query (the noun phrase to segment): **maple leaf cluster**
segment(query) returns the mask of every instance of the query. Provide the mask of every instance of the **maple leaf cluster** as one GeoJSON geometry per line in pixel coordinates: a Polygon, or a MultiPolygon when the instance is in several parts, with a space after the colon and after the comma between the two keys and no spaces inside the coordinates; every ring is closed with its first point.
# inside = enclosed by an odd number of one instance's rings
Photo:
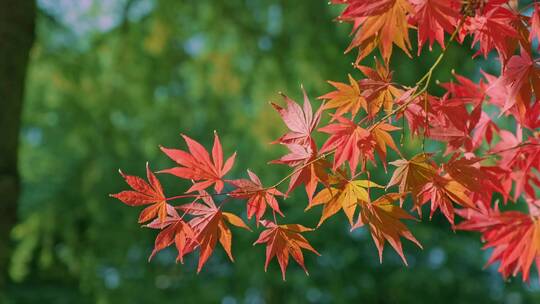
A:
{"type": "Polygon", "coordinates": [[[499,262],[499,271],[504,278],[521,274],[524,281],[528,281],[533,263],[540,270],[540,93],[540,61],[538,57],[540,30],[540,3],[520,5],[518,1],[492,0],[332,0],[344,8],[337,20],[353,23],[352,41],[347,50],[359,49],[354,67],[359,76],[347,75],[347,82],[329,81],[333,90],[319,97],[320,105],[314,107],[304,89],[302,105],[282,93],[284,104],[271,103],[287,127],[287,132],[272,143],[281,146],[288,152],[270,163],[290,166],[290,173],[274,184],[265,185],[254,172],[247,170],[247,178],[227,178],[235,162],[235,152],[226,159],[217,132],[211,152],[193,138],[182,135],[188,150],[160,148],[177,166],[159,171],[191,182],[192,186],[181,195],[166,196],[159,181],[147,164],[147,180],[119,172],[132,189],[111,195],[129,206],[145,206],[139,217],[139,224],[159,230],[151,256],[174,244],[180,263],[189,253],[199,252],[198,272],[203,267],[219,243],[229,258],[233,260],[231,226],[251,231],[246,222],[252,221],[261,232],[253,244],[266,244],[265,270],[272,259],[276,258],[284,278],[290,256],[306,271],[304,252],[319,254],[302,234],[322,228],[326,220],[343,212],[351,230],[365,228],[369,230],[381,259],[387,242],[407,264],[402,245],[403,238],[423,248],[405,223],[422,220],[425,208],[429,209],[429,218],[439,211],[453,229],[480,232],[486,248],[493,248],[488,264],[499,262]],[[440,96],[429,94],[432,73],[442,59],[450,43],[469,44],[478,51],[473,57],[496,54],[501,67],[499,76],[480,71],[481,79],[475,81],[454,72],[455,81],[439,84],[446,92],[440,96]],[[411,31],[416,31],[418,39],[416,46],[419,55],[427,43],[431,53],[433,44],[440,44],[442,51],[427,73],[412,87],[395,83],[389,66],[394,44],[412,58],[411,31]],[[306,194],[305,211],[321,210],[320,220],[314,229],[295,223],[284,224],[280,203],[295,189],[303,189],[306,194]],[[407,155],[402,143],[406,140],[422,142],[422,151],[415,155],[407,155]],[[374,182],[369,172],[381,164],[388,177],[387,182],[374,182]],[[245,201],[247,221],[224,208],[245,201]],[[362,60],[377,49],[380,56],[373,67],[362,65],[362,60]],[[445,148],[440,151],[426,151],[425,141],[442,143],[445,148]],[[500,210],[510,204],[524,205],[519,211],[500,210]],[[511,129],[502,129],[500,121],[512,121],[511,129]],[[402,139],[399,144],[393,139],[401,134],[402,139]],[[411,209],[404,207],[410,200],[411,209]]]}

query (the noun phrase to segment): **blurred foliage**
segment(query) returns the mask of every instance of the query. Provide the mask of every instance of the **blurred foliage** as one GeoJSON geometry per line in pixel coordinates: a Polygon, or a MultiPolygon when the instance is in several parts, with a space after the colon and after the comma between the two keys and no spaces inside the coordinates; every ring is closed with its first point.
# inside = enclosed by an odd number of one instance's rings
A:
{"type": "MultiPolygon", "coordinates": [[[[344,215],[335,216],[315,232],[306,235],[323,256],[306,255],[309,277],[296,265],[289,267],[286,283],[282,281],[277,264],[273,261],[267,274],[263,271],[264,247],[251,245],[258,235],[233,229],[233,249],[237,263],[231,264],[219,248],[200,275],[195,274],[196,256],[189,258],[184,265],[175,265],[175,250],[164,250],[150,263],[146,263],[156,232],[139,226],[136,222],[139,209],[127,207],[107,196],[127,187],[116,171],[120,168],[131,174],[143,174],[146,159],[155,170],[171,167],[171,162],[159,151],[158,146],[183,147],[179,132],[185,133],[209,146],[213,129],[219,131],[226,154],[239,151],[232,176],[244,176],[246,168],[251,168],[269,185],[287,173],[287,167],[265,164],[284,152],[283,148],[268,144],[285,130],[268,101],[281,101],[277,92],[282,91],[296,99],[301,99],[300,84],[304,85],[316,105],[316,98],[331,89],[324,80],[346,81],[347,72],[360,76],[350,65],[356,54],[342,55],[348,43],[350,26],[332,21],[339,11],[322,0],[235,0],[221,1],[133,0],[99,1],[39,0],[38,40],[33,50],[26,93],[20,169],[25,184],[20,209],[20,222],[12,233],[17,245],[10,269],[13,282],[9,287],[6,303],[347,303],[352,301],[370,303],[532,303],[540,300],[537,280],[528,286],[518,281],[504,283],[493,267],[481,270],[486,258],[477,235],[453,231],[439,215],[430,222],[410,223],[413,232],[425,247],[424,251],[405,243],[408,268],[390,248],[385,251],[384,264],[379,264],[377,253],[368,232],[360,229],[350,233],[344,215]]],[[[428,68],[438,53],[437,49],[412,61],[397,50],[393,66],[397,80],[412,85],[428,68]]],[[[472,51],[453,46],[435,76],[444,82],[450,79],[452,69],[469,76],[478,69],[470,58],[472,51]]],[[[282,203],[288,221],[314,226],[320,215],[319,209],[304,214],[305,194],[299,192],[282,203]]],[[[169,195],[180,194],[188,186],[171,177],[159,175],[169,195]]],[[[376,179],[383,180],[390,176],[381,167],[371,169],[376,179]]],[[[418,148],[418,143],[405,138],[406,151],[412,155],[418,148]]],[[[232,209],[243,213],[244,205],[239,203],[232,209]]]]}

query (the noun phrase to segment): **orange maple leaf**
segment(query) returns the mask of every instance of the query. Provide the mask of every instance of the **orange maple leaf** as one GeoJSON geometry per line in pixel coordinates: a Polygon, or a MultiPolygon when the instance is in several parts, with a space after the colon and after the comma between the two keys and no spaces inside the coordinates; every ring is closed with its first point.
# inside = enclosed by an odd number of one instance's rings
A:
{"type": "Polygon", "coordinates": [[[396,98],[399,98],[403,93],[403,91],[396,87],[392,80],[393,73],[389,70],[388,65],[383,64],[376,60],[375,61],[375,69],[365,66],[357,65],[356,68],[358,68],[367,78],[359,80],[358,84],[363,96],[367,102],[368,108],[367,110],[368,116],[373,117],[378,114],[382,108],[386,114],[392,113],[396,98]]]}
{"type": "Polygon", "coordinates": [[[393,203],[405,195],[401,193],[389,193],[380,197],[373,202],[361,202],[362,209],[357,221],[352,229],[361,227],[368,224],[371,234],[379,253],[380,261],[382,264],[382,255],[385,242],[388,241],[393,248],[400,256],[407,266],[406,258],[404,256],[400,237],[404,237],[414,243],[422,249],[422,246],[405,225],[400,221],[403,219],[415,220],[415,218],[393,203]]]}
{"type": "Polygon", "coordinates": [[[492,189],[489,193],[496,192],[502,193],[506,192],[501,182],[501,178],[506,172],[503,168],[492,166],[482,166],[479,164],[484,158],[473,157],[469,158],[458,158],[459,153],[455,153],[446,164],[442,164],[444,169],[453,179],[461,184],[471,191],[481,194],[487,190],[492,189]]]}
{"type": "Polygon", "coordinates": [[[399,184],[399,192],[402,193],[411,192],[414,201],[416,202],[418,193],[421,191],[425,184],[429,182],[437,173],[436,168],[430,160],[430,154],[421,153],[408,160],[402,159],[391,162],[389,163],[397,167],[394,172],[386,188],[399,184]]]}
{"type": "Polygon", "coordinates": [[[431,202],[430,220],[436,210],[440,209],[449,222],[453,225],[454,223],[454,208],[451,202],[453,202],[463,207],[470,208],[476,208],[470,197],[471,196],[471,192],[461,184],[457,182],[449,177],[443,177],[436,175],[426,184],[418,195],[421,199],[415,203],[414,207],[421,216],[421,207],[430,200],[431,202]]]}
{"type": "Polygon", "coordinates": [[[368,109],[366,100],[362,95],[357,81],[349,74],[348,76],[350,85],[339,82],[329,81],[327,82],[336,88],[336,90],[319,97],[319,99],[323,99],[330,100],[324,104],[323,109],[336,109],[335,116],[341,116],[346,113],[350,113],[354,117],[362,107],[367,113],[368,109]]]}
{"type": "Polygon", "coordinates": [[[288,264],[290,254],[297,263],[301,266],[304,271],[308,274],[307,268],[305,267],[302,249],[308,250],[318,255],[320,255],[300,233],[304,232],[313,231],[313,229],[297,224],[278,225],[272,221],[262,220],[259,222],[268,229],[262,231],[259,237],[253,245],[267,243],[266,252],[265,271],[267,270],[269,263],[276,256],[282,273],[283,280],[285,280],[285,275],[288,264]]]}
{"type": "MultiPolygon", "coordinates": [[[[339,16],[342,20],[354,22],[354,26],[353,31],[355,35],[351,43],[347,49],[347,52],[355,48],[359,47],[359,53],[355,63],[357,63],[367,56],[374,48],[378,46],[382,56],[387,63],[391,57],[393,43],[399,47],[410,57],[411,44],[409,38],[408,31],[409,27],[408,22],[408,15],[413,12],[413,8],[407,0],[384,0],[375,2],[370,0],[360,0],[351,2],[344,12],[339,16]]],[[[339,2],[348,3],[345,1],[337,1],[339,2]]]]}
{"type": "Polygon", "coordinates": [[[241,218],[231,213],[223,212],[216,206],[212,198],[204,191],[199,192],[202,203],[195,201],[191,203],[176,207],[188,214],[195,216],[188,223],[195,233],[195,237],[188,240],[183,252],[178,254],[180,259],[185,255],[200,247],[200,253],[197,271],[199,273],[206,262],[213,252],[218,240],[232,262],[234,260],[231,249],[232,243],[232,234],[225,222],[226,219],[232,225],[251,231],[251,229],[245,224],[241,218]]]}
{"type": "Polygon", "coordinates": [[[400,128],[392,125],[384,123],[380,123],[371,130],[371,134],[376,143],[376,150],[386,170],[386,164],[387,146],[394,150],[400,155],[401,154],[389,132],[394,131],[400,130],[400,128]]]}

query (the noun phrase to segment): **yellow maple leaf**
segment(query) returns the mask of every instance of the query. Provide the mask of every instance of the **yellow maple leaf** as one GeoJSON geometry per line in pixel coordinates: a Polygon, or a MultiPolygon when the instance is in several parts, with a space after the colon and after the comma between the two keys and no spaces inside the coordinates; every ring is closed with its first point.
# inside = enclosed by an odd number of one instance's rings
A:
{"type": "Polygon", "coordinates": [[[394,172],[386,188],[399,184],[399,192],[402,193],[411,192],[414,201],[416,202],[418,194],[422,189],[437,173],[435,166],[429,161],[430,155],[425,153],[420,153],[409,160],[401,159],[389,163],[397,167],[394,172]]]}
{"type": "Polygon", "coordinates": [[[336,88],[336,90],[319,97],[319,99],[324,99],[329,101],[324,105],[323,109],[336,109],[335,115],[340,116],[346,113],[351,113],[353,117],[357,114],[360,108],[362,108],[367,111],[367,103],[365,99],[361,94],[361,91],[356,80],[349,74],[348,76],[350,84],[338,82],[330,81],[327,82],[336,88]]]}
{"type": "Polygon", "coordinates": [[[354,220],[354,216],[357,206],[363,202],[370,202],[368,188],[382,188],[384,187],[368,180],[355,180],[353,181],[347,181],[335,186],[328,187],[320,191],[313,199],[311,203],[306,209],[307,210],[318,205],[324,205],[321,218],[318,225],[319,226],[327,219],[337,213],[338,211],[343,210],[349,221],[352,227],[354,220]]]}

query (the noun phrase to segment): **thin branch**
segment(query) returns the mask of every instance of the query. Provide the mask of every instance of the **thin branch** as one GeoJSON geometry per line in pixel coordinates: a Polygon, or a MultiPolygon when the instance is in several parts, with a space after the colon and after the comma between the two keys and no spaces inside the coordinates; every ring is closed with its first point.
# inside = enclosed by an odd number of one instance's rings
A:
{"type": "MultiPolygon", "coordinates": [[[[264,187],[264,188],[252,191],[247,191],[241,193],[243,194],[250,194],[268,190],[276,188],[282,184],[295,174],[299,172],[307,167],[312,164],[334,153],[336,151],[334,150],[327,152],[322,154],[310,161],[296,168],[290,173],[284,177],[279,181],[273,185],[268,187],[264,187]]],[[[175,196],[166,199],[166,201],[187,198],[199,198],[208,197],[229,196],[232,192],[228,192],[209,194],[210,193],[204,194],[187,194],[175,196]]]]}
{"type": "MultiPolygon", "coordinates": [[[[426,92],[429,86],[432,75],[435,69],[440,63],[445,55],[450,45],[447,45],[441,53],[427,72],[416,82],[415,87],[415,93],[411,95],[407,101],[397,108],[391,112],[385,115],[368,128],[368,132],[372,130],[377,126],[391,117],[405,109],[408,105],[415,101],[416,97],[420,96],[422,93],[426,92]],[[424,82],[422,89],[418,90],[418,87],[424,82]]],[[[463,23],[463,19],[462,19],[451,36],[447,44],[453,41],[457,35],[463,23]]]]}
{"type": "MultiPolygon", "coordinates": [[[[367,131],[372,131],[377,126],[389,118],[402,111],[410,104],[415,101],[418,96],[427,91],[433,73],[435,69],[441,62],[448,48],[448,44],[427,72],[416,82],[415,88],[415,93],[404,103],[389,113],[385,115],[368,128],[367,131]],[[423,89],[418,90],[419,85],[424,84],[423,89]]],[[[285,182],[294,175],[316,162],[325,158],[335,153],[335,149],[322,154],[300,166],[296,167],[295,169],[273,185],[268,187],[254,191],[246,191],[244,194],[256,193],[262,191],[264,191],[276,188],[285,182]]],[[[222,192],[224,193],[204,194],[187,194],[175,196],[166,199],[166,201],[187,198],[217,197],[222,196],[228,196],[233,192],[222,192]]],[[[463,19],[462,19],[449,39],[448,43],[452,42],[456,37],[463,22],[463,19]]]]}
{"type": "Polygon", "coordinates": [[[540,143],[524,142],[522,143],[521,143],[512,147],[496,151],[490,151],[485,153],[485,155],[489,156],[493,156],[502,153],[517,149],[527,146],[540,146],[540,143]]]}

